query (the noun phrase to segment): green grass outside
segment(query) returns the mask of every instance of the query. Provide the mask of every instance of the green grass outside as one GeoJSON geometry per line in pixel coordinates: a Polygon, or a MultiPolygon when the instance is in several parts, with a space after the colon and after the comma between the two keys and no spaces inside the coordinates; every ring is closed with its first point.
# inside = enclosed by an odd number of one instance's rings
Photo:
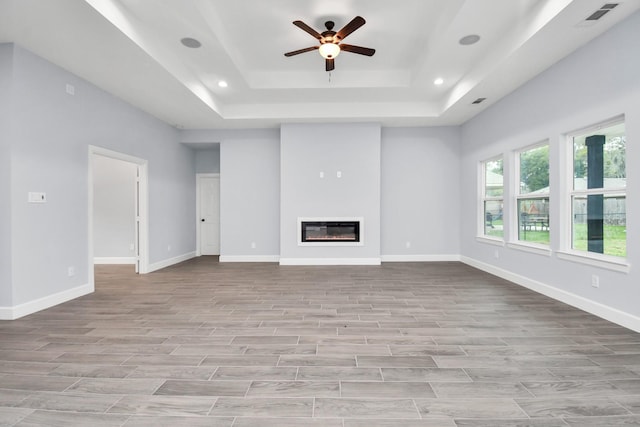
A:
{"type": "MultiPolygon", "coordinates": [[[[626,257],[626,226],[604,225],[604,232],[605,237],[604,246],[604,254],[612,256],[626,257]]],[[[548,245],[550,241],[548,230],[520,230],[519,240],[527,242],[544,244],[548,245]]],[[[574,224],[574,232],[573,247],[574,249],[586,252],[588,247],[587,232],[587,224],[574,224]]],[[[503,237],[502,220],[493,222],[494,226],[499,225],[501,226],[495,229],[487,228],[486,235],[496,237],[503,237]]]]}
{"type": "Polygon", "coordinates": [[[492,221],[492,225],[496,228],[492,228],[488,226],[485,227],[485,234],[488,236],[497,237],[501,238],[504,236],[503,225],[503,219],[498,219],[500,220],[496,220],[492,221]]]}
{"type": "MultiPolygon", "coordinates": [[[[613,256],[626,257],[626,226],[604,225],[604,254],[613,256]]],[[[574,224],[573,248],[577,250],[587,251],[588,244],[587,237],[587,224],[574,224]]]]}
{"type": "Polygon", "coordinates": [[[522,241],[544,244],[548,245],[550,241],[549,234],[550,234],[548,230],[520,230],[520,234],[519,239],[522,241]]]}

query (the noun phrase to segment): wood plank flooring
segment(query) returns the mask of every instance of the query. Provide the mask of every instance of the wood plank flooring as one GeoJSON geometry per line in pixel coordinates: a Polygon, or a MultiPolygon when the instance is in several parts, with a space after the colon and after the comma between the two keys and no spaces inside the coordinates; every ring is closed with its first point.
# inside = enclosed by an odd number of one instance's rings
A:
{"type": "Polygon", "coordinates": [[[207,426],[230,427],[473,427],[640,426],[640,335],[460,263],[388,263],[381,266],[327,267],[283,267],[273,264],[218,264],[215,257],[202,257],[141,277],[125,266],[96,266],[96,293],[15,321],[0,321],[0,426],[207,426]]]}

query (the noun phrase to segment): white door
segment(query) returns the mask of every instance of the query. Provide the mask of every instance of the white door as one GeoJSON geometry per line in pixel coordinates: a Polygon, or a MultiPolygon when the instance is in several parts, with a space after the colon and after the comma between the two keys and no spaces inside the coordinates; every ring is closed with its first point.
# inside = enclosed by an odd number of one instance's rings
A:
{"type": "Polygon", "coordinates": [[[198,220],[199,224],[200,255],[220,255],[220,218],[219,214],[220,186],[220,181],[219,176],[205,175],[198,175],[198,182],[199,214],[198,220]]]}

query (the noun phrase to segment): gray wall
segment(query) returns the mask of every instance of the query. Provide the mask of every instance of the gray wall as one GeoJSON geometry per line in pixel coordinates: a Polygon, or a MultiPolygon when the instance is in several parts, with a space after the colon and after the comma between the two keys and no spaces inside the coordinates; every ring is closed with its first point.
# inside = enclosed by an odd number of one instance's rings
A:
{"type": "Polygon", "coordinates": [[[220,173],[220,147],[218,144],[216,148],[202,149],[196,149],[195,153],[196,159],[196,173],[220,173]]]}
{"type": "Polygon", "coordinates": [[[248,136],[239,131],[234,138],[224,138],[221,143],[220,194],[220,220],[221,260],[231,260],[235,257],[244,257],[278,257],[280,250],[279,242],[280,194],[280,154],[278,133],[271,131],[255,132],[248,136]]]}
{"type": "MultiPolygon", "coordinates": [[[[219,143],[220,201],[220,261],[276,261],[280,253],[280,233],[279,229],[280,207],[280,129],[253,129],[231,130],[183,130],[180,137],[182,142],[194,148],[197,159],[202,151],[209,151],[212,143],[219,143]],[[198,148],[198,144],[202,145],[203,149],[198,148]]],[[[206,173],[216,172],[200,165],[197,172],[206,173]]],[[[205,162],[215,161],[214,156],[210,153],[205,162]]]]}
{"type": "Polygon", "coordinates": [[[382,128],[381,180],[381,250],[383,258],[412,260],[455,259],[460,252],[460,176],[459,159],[460,153],[459,128],[455,127],[434,128],[382,128]]]}
{"type": "MultiPolygon", "coordinates": [[[[8,44],[0,44],[0,95],[0,141],[0,200],[7,201],[11,198],[11,155],[10,146],[11,138],[12,112],[11,108],[12,98],[11,82],[12,84],[13,46],[8,44]]],[[[12,298],[11,245],[11,203],[1,202],[0,207],[0,307],[10,306],[12,298]]]]}
{"type": "Polygon", "coordinates": [[[380,141],[381,129],[379,124],[365,123],[361,124],[286,124],[281,127],[281,153],[280,255],[284,258],[380,258],[380,141]],[[299,246],[297,240],[297,217],[364,217],[364,246],[318,247],[299,246]],[[342,172],[342,178],[337,178],[337,171],[342,172]],[[324,172],[324,178],[320,178],[320,172],[324,172]]]}
{"type": "Polygon", "coordinates": [[[92,160],[93,182],[94,191],[93,196],[93,225],[94,257],[126,258],[135,256],[135,251],[129,248],[135,241],[135,193],[137,164],[98,155],[94,155],[92,160]]]}
{"type": "MultiPolygon", "coordinates": [[[[351,216],[368,208],[366,229],[374,235],[366,237],[366,242],[380,241],[380,249],[366,255],[391,260],[456,259],[460,252],[460,207],[459,128],[382,128],[370,124],[284,125],[282,132],[275,129],[200,131],[182,131],[181,140],[194,147],[201,143],[205,147],[213,141],[221,141],[221,260],[276,259],[280,257],[361,257],[356,248],[331,248],[297,247],[296,220],[299,212],[309,215],[351,216]],[[340,168],[345,176],[338,180],[334,174],[340,168]],[[281,177],[287,196],[283,194],[281,207],[281,177]],[[324,180],[319,179],[319,170],[326,172],[324,180]],[[344,150],[343,161],[335,153],[344,150]],[[288,244],[280,245],[285,234],[288,244]],[[256,249],[251,248],[251,242],[256,242],[256,249]],[[281,132],[284,148],[281,153],[281,132]],[[408,239],[412,247],[405,247],[408,239]]],[[[196,158],[202,151],[196,148],[196,158]]]]}
{"type": "Polygon", "coordinates": [[[14,101],[11,106],[15,129],[12,139],[11,226],[12,230],[13,288],[12,305],[17,305],[68,290],[89,283],[88,258],[88,145],[95,145],[149,160],[149,206],[150,264],[195,252],[195,158],[192,150],[178,143],[178,131],[171,127],[21,48],[15,47],[13,75],[14,101]],[[47,192],[48,203],[39,205],[25,203],[28,191],[47,192]],[[65,93],[66,83],[75,86],[75,97],[65,93]],[[67,277],[68,266],[75,267],[75,276],[67,277]]]}
{"type": "MultiPolygon", "coordinates": [[[[462,162],[461,201],[462,255],[481,263],[549,286],[561,293],[568,293],[583,299],[610,307],[640,317],[640,271],[636,268],[640,263],[640,150],[640,78],[640,13],[636,13],[628,19],[551,68],[462,127],[462,162]],[[626,114],[628,191],[627,196],[627,225],[628,260],[632,267],[628,274],[560,259],[555,252],[550,256],[537,255],[508,247],[498,248],[476,240],[478,210],[477,201],[478,163],[490,157],[504,153],[509,160],[511,151],[548,138],[550,142],[551,186],[551,249],[558,250],[563,227],[560,212],[561,197],[566,189],[560,167],[566,142],[563,134],[621,115],[626,114]],[[591,287],[591,274],[600,276],[600,289],[591,287]],[[499,258],[494,258],[497,249],[499,258]]],[[[507,161],[505,172],[511,170],[512,165],[507,161]]],[[[505,207],[505,215],[509,215],[508,200],[505,207]]]]}

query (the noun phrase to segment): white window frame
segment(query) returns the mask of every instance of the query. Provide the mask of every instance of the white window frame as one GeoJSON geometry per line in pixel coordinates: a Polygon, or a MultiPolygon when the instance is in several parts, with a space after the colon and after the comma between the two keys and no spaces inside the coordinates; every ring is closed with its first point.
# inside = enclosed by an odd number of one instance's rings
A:
{"type": "MultiPolygon", "coordinates": [[[[521,164],[521,154],[528,151],[546,146],[549,147],[549,158],[550,156],[550,141],[546,139],[519,149],[514,152],[513,160],[514,164],[514,176],[513,182],[514,194],[511,204],[514,214],[510,223],[510,234],[509,247],[514,248],[549,256],[551,255],[551,242],[548,244],[520,240],[519,234],[520,221],[519,202],[524,199],[528,200],[533,199],[547,199],[549,204],[551,203],[550,190],[544,193],[530,194],[522,194],[520,188],[521,184],[520,180],[521,164]]],[[[549,226],[551,220],[549,211],[548,225],[549,226]]],[[[548,175],[549,173],[549,182],[551,173],[549,165],[548,175]]]]}
{"type": "Polygon", "coordinates": [[[623,115],[564,134],[565,154],[564,194],[562,198],[561,221],[562,229],[560,247],[557,254],[558,258],[622,272],[628,272],[630,267],[626,257],[621,257],[580,250],[573,248],[573,199],[577,196],[586,196],[596,194],[606,197],[623,195],[627,197],[627,188],[606,188],[575,190],[574,185],[574,137],[597,131],[604,128],[619,124],[626,123],[623,115]]]}
{"type": "MultiPolygon", "coordinates": [[[[488,235],[486,233],[486,224],[485,203],[488,201],[500,201],[504,208],[505,185],[504,174],[503,177],[503,193],[501,197],[491,196],[487,196],[486,191],[486,167],[488,163],[502,160],[503,169],[503,173],[505,169],[505,156],[501,154],[484,160],[480,162],[479,167],[480,180],[479,178],[480,187],[478,192],[479,196],[478,215],[478,229],[477,238],[485,242],[503,246],[505,241],[505,229],[503,228],[503,236],[501,237],[488,235]]],[[[503,209],[503,227],[506,223],[503,209]]]]}

